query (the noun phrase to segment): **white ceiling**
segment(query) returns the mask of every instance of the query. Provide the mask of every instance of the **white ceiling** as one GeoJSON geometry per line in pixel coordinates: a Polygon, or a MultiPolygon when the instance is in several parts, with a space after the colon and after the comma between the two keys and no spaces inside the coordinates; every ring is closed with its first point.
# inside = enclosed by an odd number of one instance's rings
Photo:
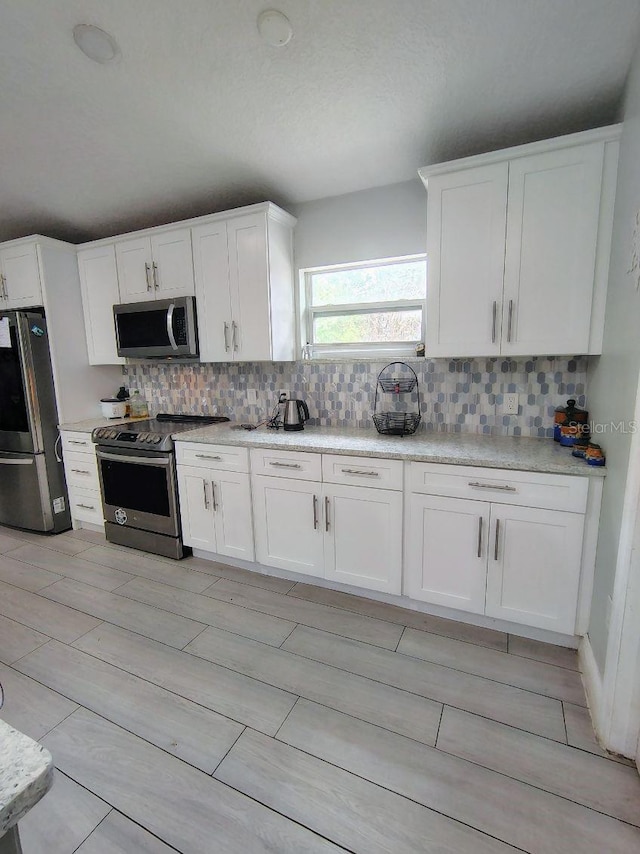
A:
{"type": "Polygon", "coordinates": [[[421,165],[614,122],[640,23],[640,0],[263,0],[0,0],[0,240],[38,232],[76,242],[266,199],[285,205],[412,179],[421,165]],[[72,29],[78,23],[93,23],[113,34],[123,54],[115,65],[91,63],[73,44],[72,29]],[[275,7],[289,16],[295,36],[284,49],[262,43],[255,22],[260,11],[275,7]]]}

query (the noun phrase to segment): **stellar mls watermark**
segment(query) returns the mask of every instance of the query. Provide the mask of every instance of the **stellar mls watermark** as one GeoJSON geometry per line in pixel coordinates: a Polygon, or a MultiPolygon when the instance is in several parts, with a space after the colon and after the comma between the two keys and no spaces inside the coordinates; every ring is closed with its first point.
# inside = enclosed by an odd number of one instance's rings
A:
{"type": "Polygon", "coordinates": [[[630,421],[613,421],[600,423],[598,422],[589,422],[589,427],[591,435],[596,435],[613,434],[617,433],[622,434],[633,434],[637,433],[640,425],[638,421],[632,420],[630,421]]]}

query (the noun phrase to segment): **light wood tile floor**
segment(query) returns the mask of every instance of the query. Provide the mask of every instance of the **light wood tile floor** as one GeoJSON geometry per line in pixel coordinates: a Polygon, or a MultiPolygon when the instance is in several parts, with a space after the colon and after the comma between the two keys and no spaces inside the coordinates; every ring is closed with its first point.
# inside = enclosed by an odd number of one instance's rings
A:
{"type": "Polygon", "coordinates": [[[47,538],[0,528],[0,676],[7,698],[1,717],[50,748],[58,770],[53,790],[20,824],[25,854],[267,854],[326,854],[343,851],[359,854],[632,854],[640,851],[640,778],[630,761],[604,753],[594,737],[574,652],[329,590],[191,558],[178,563],[107,544],[101,535],[82,531],[47,538]]]}

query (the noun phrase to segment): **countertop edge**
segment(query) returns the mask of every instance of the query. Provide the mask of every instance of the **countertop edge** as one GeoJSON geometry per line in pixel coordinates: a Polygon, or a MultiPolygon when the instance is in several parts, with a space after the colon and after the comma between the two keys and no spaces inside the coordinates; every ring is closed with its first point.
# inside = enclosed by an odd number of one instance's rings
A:
{"type": "Polygon", "coordinates": [[[12,727],[4,721],[0,721],[3,738],[8,744],[4,744],[0,777],[0,836],[13,827],[40,801],[53,785],[54,777],[53,759],[49,751],[37,742],[12,727]]]}
{"type": "MultiPolygon", "coordinates": [[[[345,435],[340,446],[341,436],[337,427],[335,433],[315,436],[305,433],[302,441],[296,440],[292,434],[257,434],[247,431],[222,432],[217,424],[214,429],[201,427],[194,435],[189,432],[172,435],[176,444],[189,443],[230,446],[309,453],[334,454],[344,456],[371,457],[404,461],[464,466],[587,477],[604,478],[607,468],[590,466],[572,457],[570,449],[553,445],[552,440],[529,437],[488,437],[478,434],[465,434],[464,443],[477,445],[477,452],[458,448],[448,453],[444,450],[404,447],[389,449],[387,437],[374,435],[345,435]],[[501,452],[499,445],[523,442],[522,449],[534,447],[531,443],[541,443],[535,450],[548,456],[558,454],[558,460],[528,458],[523,460],[516,460],[501,452]],[[349,447],[354,438],[360,444],[349,447]],[[202,435],[208,429],[210,433],[202,435]]],[[[444,442],[454,444],[459,438],[459,434],[438,434],[432,438],[435,444],[444,442]]],[[[419,439],[421,443],[430,441],[431,433],[419,439]]],[[[407,442],[411,442],[414,437],[408,437],[407,442]]],[[[405,438],[397,438],[400,443],[405,438]]]]}

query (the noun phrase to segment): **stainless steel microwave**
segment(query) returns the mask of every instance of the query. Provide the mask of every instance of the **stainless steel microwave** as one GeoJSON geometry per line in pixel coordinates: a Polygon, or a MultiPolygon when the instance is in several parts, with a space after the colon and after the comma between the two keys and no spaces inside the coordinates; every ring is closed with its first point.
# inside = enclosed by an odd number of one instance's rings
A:
{"type": "Polygon", "coordinates": [[[156,359],[178,358],[183,359],[198,358],[198,341],[196,319],[195,298],[190,296],[118,305],[113,307],[118,356],[122,357],[156,359]]]}

